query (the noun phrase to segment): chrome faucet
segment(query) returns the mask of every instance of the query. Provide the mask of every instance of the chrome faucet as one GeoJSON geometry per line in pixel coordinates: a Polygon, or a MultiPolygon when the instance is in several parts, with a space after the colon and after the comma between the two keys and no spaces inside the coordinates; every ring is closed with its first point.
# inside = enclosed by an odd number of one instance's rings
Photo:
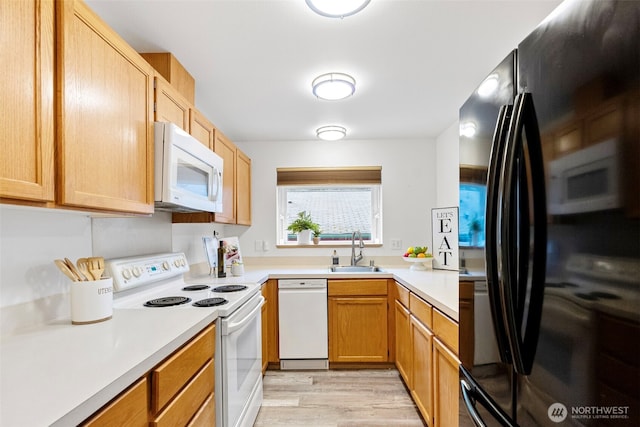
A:
{"type": "Polygon", "coordinates": [[[354,231],[352,234],[352,242],[351,249],[352,247],[351,261],[351,265],[353,266],[357,265],[358,262],[363,259],[363,255],[362,250],[364,248],[364,244],[361,233],[358,229],[358,231],[354,231]],[[356,233],[359,237],[359,246],[360,252],[358,256],[356,256],[355,249],[355,243],[356,233]]]}

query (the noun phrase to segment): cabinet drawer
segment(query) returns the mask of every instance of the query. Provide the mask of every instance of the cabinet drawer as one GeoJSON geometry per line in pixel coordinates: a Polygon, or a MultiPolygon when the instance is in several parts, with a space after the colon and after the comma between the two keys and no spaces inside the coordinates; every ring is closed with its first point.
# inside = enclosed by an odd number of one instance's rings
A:
{"type": "Polygon", "coordinates": [[[395,284],[396,294],[396,298],[405,308],[409,308],[409,296],[410,292],[408,289],[396,282],[395,284]]]}
{"type": "Polygon", "coordinates": [[[215,403],[214,394],[211,394],[207,399],[187,426],[188,427],[208,427],[215,426],[215,403]]]}
{"type": "Polygon", "coordinates": [[[436,309],[433,312],[433,330],[435,335],[457,355],[458,355],[458,324],[436,309]]]}
{"type": "Polygon", "coordinates": [[[432,306],[423,300],[412,293],[411,292],[409,299],[409,304],[410,312],[426,326],[431,329],[433,328],[432,321],[432,306]]]}
{"type": "Polygon", "coordinates": [[[86,427],[116,426],[128,426],[133,427],[137,426],[141,427],[147,425],[147,380],[145,376],[136,384],[132,386],[104,408],[97,413],[92,418],[82,425],[86,427]]]}
{"type": "Polygon", "coordinates": [[[213,394],[214,388],[214,364],[213,360],[209,360],[205,366],[200,370],[196,376],[176,397],[150,425],[157,427],[166,427],[184,425],[196,414],[206,400],[209,395],[213,394]]]}
{"type": "Polygon", "coordinates": [[[387,279],[359,279],[357,280],[328,280],[328,296],[358,296],[387,295],[387,279]]]}
{"type": "Polygon", "coordinates": [[[171,399],[198,371],[207,361],[213,357],[215,348],[215,326],[211,325],[180,350],[175,353],[167,360],[152,371],[152,412],[156,413],[164,407],[171,399]]]}

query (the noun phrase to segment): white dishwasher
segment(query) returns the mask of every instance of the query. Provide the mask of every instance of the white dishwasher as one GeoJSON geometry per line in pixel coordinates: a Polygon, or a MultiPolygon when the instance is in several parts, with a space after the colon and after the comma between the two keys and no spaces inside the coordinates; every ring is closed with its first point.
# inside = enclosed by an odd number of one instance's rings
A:
{"type": "Polygon", "coordinates": [[[282,279],[278,281],[279,331],[279,342],[280,364],[281,369],[328,369],[328,346],[327,279],[282,279]]]}

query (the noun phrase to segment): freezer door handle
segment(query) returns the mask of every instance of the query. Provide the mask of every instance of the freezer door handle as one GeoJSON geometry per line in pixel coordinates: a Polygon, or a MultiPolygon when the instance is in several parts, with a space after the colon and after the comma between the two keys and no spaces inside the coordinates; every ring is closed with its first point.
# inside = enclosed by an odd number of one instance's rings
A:
{"type": "Polygon", "coordinates": [[[512,112],[512,105],[503,105],[500,109],[493,137],[487,179],[487,202],[485,219],[486,223],[486,244],[485,257],[489,300],[495,335],[501,360],[504,363],[511,363],[511,358],[507,336],[502,315],[499,287],[499,274],[497,258],[498,254],[497,242],[499,241],[499,230],[497,218],[500,197],[498,189],[498,181],[502,178],[501,173],[502,158],[504,154],[504,148],[508,125],[512,112]]]}
{"type": "Polygon", "coordinates": [[[493,419],[505,427],[518,427],[499,407],[493,400],[473,379],[470,373],[467,372],[464,367],[460,366],[460,384],[461,392],[464,404],[475,426],[480,427],[486,427],[487,425],[480,415],[477,408],[477,404],[482,405],[489,413],[493,419]]]}
{"type": "Polygon", "coordinates": [[[531,373],[537,345],[540,326],[546,269],[547,220],[544,169],[540,136],[532,95],[528,93],[518,94],[515,100],[507,137],[503,167],[504,181],[503,189],[504,195],[502,212],[501,235],[501,248],[503,260],[500,268],[503,281],[500,287],[502,306],[514,368],[518,374],[527,375],[531,373]],[[530,235],[531,217],[533,221],[533,240],[530,235]]]}

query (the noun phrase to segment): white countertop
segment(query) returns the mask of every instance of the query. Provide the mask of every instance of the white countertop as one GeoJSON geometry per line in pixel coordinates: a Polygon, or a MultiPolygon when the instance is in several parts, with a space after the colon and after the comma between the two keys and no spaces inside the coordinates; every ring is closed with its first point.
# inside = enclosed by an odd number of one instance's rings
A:
{"type": "MultiPolygon", "coordinates": [[[[112,320],[88,325],[71,325],[69,317],[4,336],[0,342],[0,425],[9,427],[22,426],[76,425],[89,416],[168,356],[218,316],[215,308],[192,310],[166,308],[162,310],[134,309],[114,309],[112,320]]],[[[458,320],[458,272],[441,270],[411,271],[407,268],[389,268],[380,273],[330,273],[326,267],[281,266],[252,268],[246,267],[245,276],[212,280],[225,283],[252,282],[261,283],[270,278],[393,278],[452,318],[458,320]]]]}

